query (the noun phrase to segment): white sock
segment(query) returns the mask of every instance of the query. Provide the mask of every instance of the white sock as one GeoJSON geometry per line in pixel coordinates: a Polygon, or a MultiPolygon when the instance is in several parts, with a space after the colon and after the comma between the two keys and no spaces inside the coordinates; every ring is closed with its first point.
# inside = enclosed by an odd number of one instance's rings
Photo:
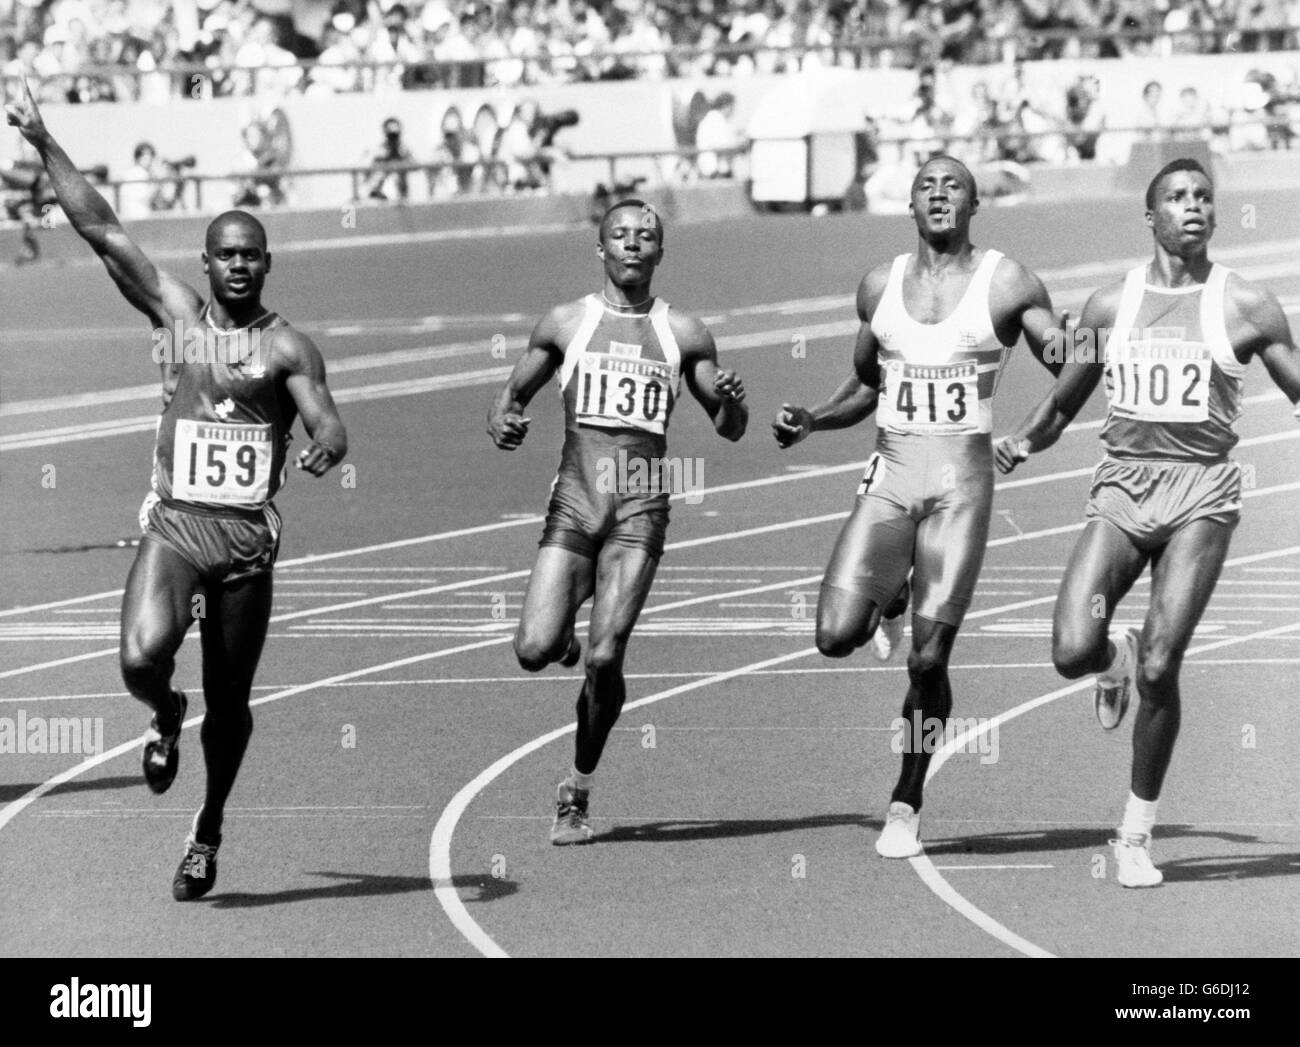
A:
{"type": "Polygon", "coordinates": [[[1136,834],[1146,836],[1150,835],[1155,823],[1158,800],[1145,801],[1130,792],[1120,829],[1121,834],[1136,834]]]}
{"type": "Polygon", "coordinates": [[[580,772],[574,766],[566,780],[566,784],[573,788],[585,790],[590,790],[594,784],[594,772],[590,774],[584,774],[580,772]]]}

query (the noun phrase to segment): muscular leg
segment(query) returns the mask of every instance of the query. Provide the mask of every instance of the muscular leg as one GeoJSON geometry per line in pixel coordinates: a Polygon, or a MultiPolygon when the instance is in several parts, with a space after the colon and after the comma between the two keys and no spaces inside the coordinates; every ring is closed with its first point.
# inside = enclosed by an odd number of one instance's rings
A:
{"type": "Polygon", "coordinates": [[[185,558],[164,544],[145,538],[141,543],[126,582],[121,615],[120,662],[122,677],[130,693],[149,707],[158,718],[159,729],[166,735],[175,730],[176,709],[171,690],[175,654],[194,620],[192,599],[199,586],[198,572],[185,558]]]}
{"type": "Polygon", "coordinates": [[[513,647],[520,665],[527,671],[535,672],[566,656],[573,633],[574,618],[580,606],[592,593],[596,570],[590,559],[561,546],[542,546],[528,582],[513,647]]]}
{"type": "Polygon", "coordinates": [[[1149,554],[1137,548],[1121,530],[1105,520],[1094,519],[1089,522],[1074,549],[1064,575],[1055,605],[1052,648],[1053,661],[1059,673],[1069,679],[1101,672],[1111,665],[1115,655],[1114,646],[1108,640],[1109,627],[1115,609],[1145,568],[1149,554]]]}
{"type": "Polygon", "coordinates": [[[909,516],[880,499],[860,499],[838,538],[820,588],[816,627],[816,644],[823,656],[842,658],[869,642],[879,624],[883,609],[901,613],[901,607],[895,607],[902,598],[915,547],[916,525],[909,516]],[[870,582],[863,581],[863,564],[871,565],[870,582]]]}
{"type": "Polygon", "coordinates": [[[252,718],[249,706],[252,684],[266,636],[272,601],[272,574],[266,571],[214,590],[201,625],[206,714],[200,731],[207,771],[206,795],[196,828],[196,838],[201,842],[216,842],[220,833],[224,809],[252,733],[252,718]]]}
{"type": "Polygon", "coordinates": [[[602,548],[597,560],[595,594],[585,664],[586,678],[577,703],[577,727],[574,767],[581,775],[594,773],[609,734],[621,711],[626,695],[623,664],[628,639],[647,597],[656,572],[658,560],[639,547],[609,544],[602,548]]]}
{"type": "Polygon", "coordinates": [[[956,626],[913,615],[912,647],[908,659],[909,685],[902,712],[907,724],[908,742],[903,754],[900,775],[890,801],[907,803],[916,811],[920,811],[925,775],[933,754],[926,742],[929,725],[936,721],[946,725],[952,709],[952,693],[947,671],[952,649],[958,630],[956,626]]]}
{"type": "Polygon", "coordinates": [[[1178,679],[1183,657],[1217,582],[1228,550],[1232,528],[1207,520],[1197,520],[1179,530],[1154,560],[1151,603],[1142,634],[1136,680],[1140,702],[1134,723],[1131,789],[1140,800],[1157,800],[1180,727],[1181,709],[1178,679]]]}

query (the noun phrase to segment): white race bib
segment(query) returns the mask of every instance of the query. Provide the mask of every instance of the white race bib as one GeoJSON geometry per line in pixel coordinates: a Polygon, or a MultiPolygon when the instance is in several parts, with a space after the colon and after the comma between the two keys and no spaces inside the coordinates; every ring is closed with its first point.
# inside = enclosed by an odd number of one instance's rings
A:
{"type": "Polygon", "coordinates": [[[631,355],[621,356],[583,352],[576,367],[576,415],[580,421],[638,428],[663,434],[674,396],[672,367],[666,362],[643,360],[631,355]]]}
{"type": "Polygon", "coordinates": [[[944,365],[922,365],[892,362],[886,366],[885,381],[879,408],[879,424],[891,430],[921,434],[955,434],[979,431],[979,398],[976,363],[968,362],[944,365]]]}
{"type": "Polygon", "coordinates": [[[272,455],[270,424],[218,423],[181,419],[176,422],[173,450],[172,498],[183,501],[254,506],[263,504],[268,497],[272,455]]]}
{"type": "Polygon", "coordinates": [[[1112,343],[1108,346],[1105,373],[1110,409],[1116,414],[1129,419],[1162,423],[1177,422],[1205,422],[1209,415],[1209,388],[1212,364],[1211,347],[1202,343],[1191,343],[1179,338],[1161,336],[1157,329],[1138,339],[1112,343]]]}

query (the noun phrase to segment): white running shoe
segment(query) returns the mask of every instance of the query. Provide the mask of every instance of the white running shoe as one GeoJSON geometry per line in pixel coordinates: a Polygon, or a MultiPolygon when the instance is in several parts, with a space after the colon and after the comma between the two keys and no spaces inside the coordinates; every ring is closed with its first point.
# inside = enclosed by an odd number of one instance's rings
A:
{"type": "Polygon", "coordinates": [[[877,628],[872,637],[872,649],[876,659],[882,662],[888,662],[902,643],[906,610],[894,618],[881,617],[877,628]]]}
{"type": "Polygon", "coordinates": [[[901,802],[891,802],[888,812],[885,825],[874,846],[881,857],[900,859],[913,857],[923,852],[919,837],[920,814],[909,805],[901,802]]]}
{"type": "Polygon", "coordinates": [[[1149,851],[1150,834],[1124,833],[1121,829],[1118,838],[1108,841],[1114,850],[1117,867],[1117,879],[1122,886],[1132,888],[1155,887],[1163,882],[1163,874],[1152,863],[1149,851]]]}
{"type": "Polygon", "coordinates": [[[1122,722],[1130,702],[1130,695],[1138,661],[1139,630],[1131,626],[1119,637],[1116,645],[1120,656],[1120,664],[1114,672],[1105,672],[1097,675],[1094,697],[1094,707],[1098,721],[1104,730],[1114,730],[1122,722]]]}

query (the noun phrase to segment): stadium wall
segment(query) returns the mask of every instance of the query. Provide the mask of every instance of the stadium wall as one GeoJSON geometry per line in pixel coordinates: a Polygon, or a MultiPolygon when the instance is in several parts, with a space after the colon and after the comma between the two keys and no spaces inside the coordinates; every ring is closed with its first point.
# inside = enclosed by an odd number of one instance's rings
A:
{"type": "MultiPolygon", "coordinates": [[[[774,76],[740,78],[557,85],[508,91],[503,89],[390,92],[381,94],[293,95],[279,103],[287,115],[294,141],[292,165],[299,168],[347,166],[358,162],[379,143],[379,123],[390,114],[404,121],[407,142],[418,160],[431,156],[445,110],[455,104],[468,123],[486,105],[502,123],[522,98],[536,99],[545,112],[574,108],[581,116],[579,126],[562,131],[557,143],[575,154],[675,149],[674,108],[681,110],[697,90],[710,100],[726,90],[737,98],[736,122],[743,128],[761,97],[786,78],[774,76]]],[[[151,140],[165,158],[194,155],[199,173],[218,174],[245,169],[249,163],[239,134],[257,106],[273,106],[275,101],[224,98],[155,104],[46,105],[47,122],[79,165],[108,164],[111,176],[122,177],[137,141],[151,140]]],[[[1025,81],[1032,96],[1063,107],[1065,90],[1081,72],[1096,72],[1101,78],[1101,103],[1113,127],[1130,118],[1147,80],[1161,80],[1169,100],[1184,86],[1195,86],[1211,103],[1232,108],[1250,71],[1264,68],[1287,80],[1300,64],[1300,52],[1202,55],[1098,61],[1066,60],[1025,64],[1025,81]]],[[[878,117],[910,114],[916,75],[910,70],[878,69],[858,71],[862,110],[878,117]]],[[[297,206],[320,207],[347,201],[352,186],[348,177],[297,178],[292,197],[297,206]]],[[[1006,67],[956,67],[947,86],[954,97],[966,97],[976,80],[996,86],[1009,75],[1006,67]]],[[[605,164],[569,164],[557,171],[557,190],[587,191],[607,174],[605,164]]],[[[19,153],[16,134],[0,135],[0,164],[11,162],[19,153]]],[[[620,168],[620,172],[655,174],[654,162],[620,168]]],[[[213,185],[206,208],[234,187],[213,185]]]]}

